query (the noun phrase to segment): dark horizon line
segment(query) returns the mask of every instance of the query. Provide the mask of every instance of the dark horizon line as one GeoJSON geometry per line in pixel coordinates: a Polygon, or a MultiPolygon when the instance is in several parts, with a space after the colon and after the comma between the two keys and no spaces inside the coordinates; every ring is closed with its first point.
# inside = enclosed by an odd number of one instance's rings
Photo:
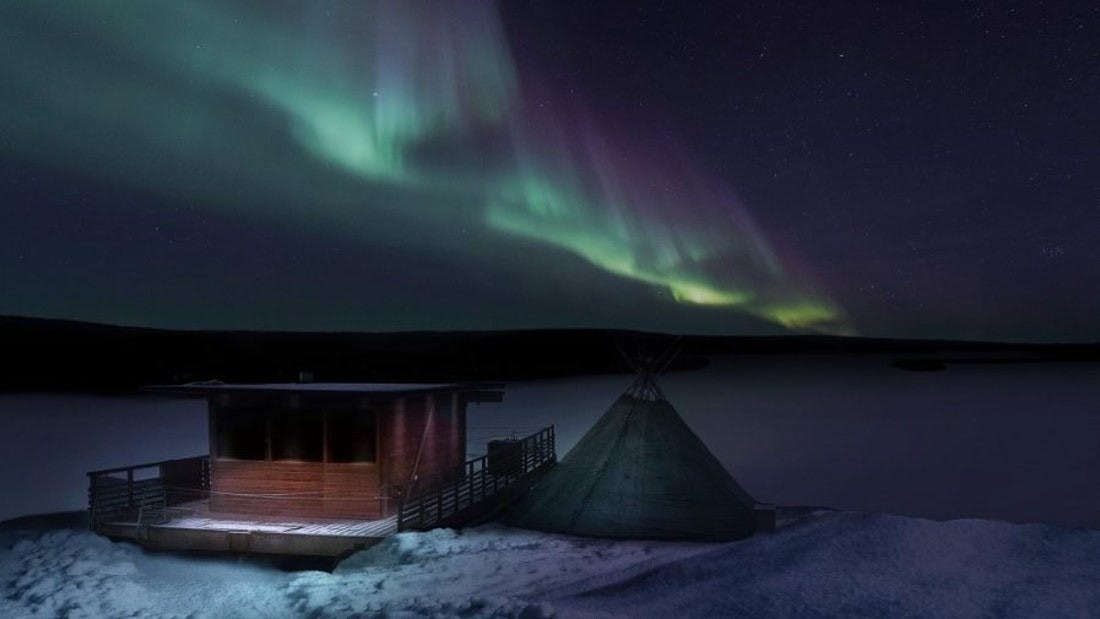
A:
{"type": "Polygon", "coordinates": [[[1041,348],[1100,348],[1100,340],[1088,341],[999,340],[886,336],[845,335],[807,332],[768,335],[695,333],[592,326],[538,327],[486,329],[411,329],[375,331],[339,329],[335,330],[204,328],[177,328],[94,321],[68,318],[56,318],[10,314],[0,314],[0,328],[6,328],[20,322],[42,326],[62,326],[134,331],[150,334],[211,335],[227,335],[231,334],[264,336],[271,335],[302,336],[400,336],[451,335],[533,334],[542,333],[609,333],[647,337],[681,337],[702,340],[715,339],[719,340],[832,342],[927,345],[975,347],[979,346],[1041,348]]]}

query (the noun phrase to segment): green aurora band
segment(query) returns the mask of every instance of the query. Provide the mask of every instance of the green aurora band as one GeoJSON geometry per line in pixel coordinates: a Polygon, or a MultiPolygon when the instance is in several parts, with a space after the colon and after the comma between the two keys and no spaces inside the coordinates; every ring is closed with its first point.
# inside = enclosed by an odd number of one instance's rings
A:
{"type": "Polygon", "coordinates": [[[413,227],[421,241],[442,250],[477,253],[476,244],[455,242],[449,230],[473,221],[481,238],[501,236],[567,251],[605,272],[667,290],[675,302],[735,308],[790,328],[848,332],[842,312],[773,250],[748,213],[727,188],[701,174],[682,147],[654,150],[614,139],[585,113],[550,111],[526,97],[492,3],[191,2],[121,2],[7,3],[0,7],[0,77],[4,80],[0,110],[7,122],[0,150],[11,156],[29,158],[151,190],[192,197],[203,205],[358,235],[366,242],[398,244],[413,227]]]}

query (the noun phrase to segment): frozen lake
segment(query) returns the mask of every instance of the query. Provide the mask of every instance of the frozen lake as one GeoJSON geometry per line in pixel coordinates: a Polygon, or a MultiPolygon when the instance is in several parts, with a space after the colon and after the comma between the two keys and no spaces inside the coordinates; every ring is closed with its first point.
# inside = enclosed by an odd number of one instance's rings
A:
{"type": "MultiPolygon", "coordinates": [[[[943,372],[907,372],[888,367],[889,358],[814,357],[721,359],[704,370],[666,375],[661,386],[680,413],[734,475],[758,499],[786,505],[812,505],[943,518],[978,517],[1025,522],[1047,522],[1100,527],[1100,498],[1094,479],[1100,468],[1100,366],[1087,364],[953,365],[943,372]]],[[[85,471],[198,454],[206,451],[207,433],[204,402],[147,396],[109,397],[32,394],[0,395],[0,413],[11,449],[0,455],[1,520],[27,514],[84,508],[86,497],[85,471]]],[[[629,383],[632,377],[620,375],[509,384],[503,404],[470,405],[470,456],[482,451],[486,439],[556,423],[562,456],[629,383]]]]}

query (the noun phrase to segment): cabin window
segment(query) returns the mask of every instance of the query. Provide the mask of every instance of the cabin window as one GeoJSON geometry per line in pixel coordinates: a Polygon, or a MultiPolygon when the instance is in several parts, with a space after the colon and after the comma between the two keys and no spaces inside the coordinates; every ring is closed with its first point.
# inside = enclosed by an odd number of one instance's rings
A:
{"type": "Polygon", "coordinates": [[[299,410],[285,410],[272,413],[271,434],[272,460],[322,461],[323,453],[323,415],[317,411],[299,410]]]}
{"type": "Polygon", "coordinates": [[[263,410],[230,410],[218,412],[216,419],[216,452],[218,457],[247,460],[264,460],[266,456],[266,415],[263,410]]]}
{"type": "Polygon", "coordinates": [[[375,416],[373,411],[341,411],[328,413],[328,461],[341,463],[354,462],[374,462],[376,458],[376,439],[375,416]]]}

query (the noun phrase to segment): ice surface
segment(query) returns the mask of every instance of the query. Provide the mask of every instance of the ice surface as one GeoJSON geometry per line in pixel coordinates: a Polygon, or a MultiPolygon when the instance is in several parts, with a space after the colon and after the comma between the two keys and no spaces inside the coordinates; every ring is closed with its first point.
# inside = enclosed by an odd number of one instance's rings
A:
{"type": "Polygon", "coordinates": [[[778,533],[725,544],[612,541],[543,534],[491,525],[463,531],[444,530],[399,534],[342,562],[334,572],[284,572],[253,562],[147,553],[130,544],[115,544],[81,530],[3,532],[0,559],[0,616],[7,617],[291,617],[402,616],[489,617],[609,616],[652,617],[930,616],[943,617],[1004,616],[1081,617],[1100,614],[1100,531],[975,520],[936,521],[896,516],[847,512],[785,510],[778,533]]]}
{"type": "MultiPolygon", "coordinates": [[[[759,500],[782,505],[823,505],[867,512],[884,512],[940,518],[966,517],[1100,527],[1100,493],[1096,492],[1095,471],[1100,470],[1100,405],[1100,364],[1041,364],[953,365],[944,372],[907,372],[889,367],[892,357],[817,356],[719,359],[703,370],[668,374],[660,384],[679,414],[747,491],[759,500]]],[[[205,402],[148,396],[97,397],[76,395],[0,394],[0,419],[4,419],[5,449],[0,456],[0,519],[86,506],[87,471],[197,455],[209,449],[205,402]]],[[[484,453],[486,440],[515,433],[520,436],[555,423],[559,455],[564,455],[635,377],[612,375],[510,383],[502,403],[470,404],[469,455],[484,453]]]]}

